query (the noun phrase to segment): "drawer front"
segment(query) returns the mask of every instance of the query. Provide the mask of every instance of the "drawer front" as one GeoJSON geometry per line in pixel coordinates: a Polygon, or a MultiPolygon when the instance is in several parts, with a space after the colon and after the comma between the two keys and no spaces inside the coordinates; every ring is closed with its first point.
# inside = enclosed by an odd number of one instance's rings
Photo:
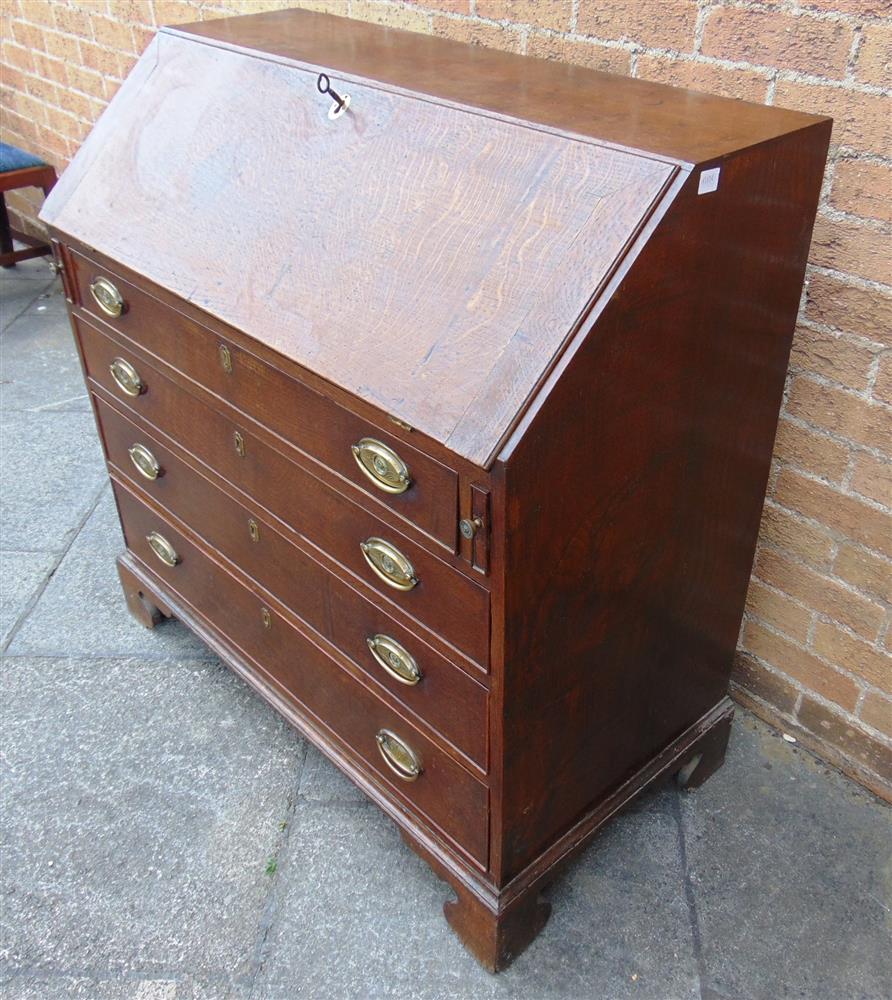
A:
{"type": "Polygon", "coordinates": [[[264,520],[259,512],[235,501],[168,448],[144,426],[133,422],[101,400],[95,399],[108,460],[118,474],[147,493],[354,661],[373,683],[383,688],[482,768],[486,763],[486,690],[380,608],[334,576],[264,520]],[[378,655],[368,645],[372,639],[378,655]],[[415,680],[413,665],[421,678],[415,680]],[[396,655],[396,664],[386,656],[396,655]],[[398,643],[395,649],[387,640],[398,643]]]}
{"type": "Polygon", "coordinates": [[[344,497],[300,467],[162,375],[157,369],[134,357],[89,324],[76,321],[88,373],[103,388],[269,511],[407,614],[414,617],[485,668],[488,663],[489,627],[489,594],[484,588],[381,522],[374,515],[344,497]],[[384,582],[370,566],[360,544],[382,537],[409,561],[419,582],[408,591],[398,590],[384,582]],[[122,366],[138,374],[140,385],[136,394],[120,384],[122,366]],[[110,370],[117,365],[118,382],[110,370]]]}
{"type": "Polygon", "coordinates": [[[370,498],[410,522],[452,551],[456,551],[458,514],[458,478],[457,473],[373,424],[350,413],[320,394],[197,323],[114,274],[96,266],[80,254],[73,253],[77,286],[83,307],[155,357],[172,364],[186,376],[249,415],[362,490],[370,498]],[[94,285],[100,298],[111,293],[98,281],[110,283],[123,303],[120,316],[106,314],[91,290],[94,285]]]}
{"type": "Polygon", "coordinates": [[[441,750],[402,715],[389,708],[328,655],[235,578],[119,484],[115,482],[115,494],[129,550],[172,591],[206,618],[213,627],[243,652],[290,697],[331,731],[409,810],[420,813],[484,866],[487,858],[487,788],[441,750]],[[378,747],[377,734],[387,731],[408,745],[422,771],[415,780],[405,780],[393,772],[378,747]],[[159,558],[158,550],[169,554],[162,542],[176,554],[174,566],[159,558]],[[155,548],[148,540],[154,534],[155,548]]]}

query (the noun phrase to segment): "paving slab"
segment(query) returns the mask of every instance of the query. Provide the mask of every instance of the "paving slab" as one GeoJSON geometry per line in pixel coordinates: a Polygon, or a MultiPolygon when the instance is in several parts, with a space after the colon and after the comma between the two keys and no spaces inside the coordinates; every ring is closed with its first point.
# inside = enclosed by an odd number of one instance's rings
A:
{"type": "MultiPolygon", "coordinates": [[[[37,311],[33,308],[26,311],[10,324],[3,337],[0,352],[0,409],[6,412],[13,410],[32,410],[38,412],[91,412],[90,405],[72,332],[65,318],[49,311],[37,311]]],[[[45,308],[38,304],[36,309],[45,308]]]]}
{"type": "Polygon", "coordinates": [[[188,976],[162,976],[145,978],[137,975],[127,977],[120,975],[110,979],[93,978],[81,976],[62,976],[31,974],[0,977],[0,995],[5,1000],[248,1000],[250,987],[246,984],[234,984],[227,981],[188,976]]]}
{"type": "Polygon", "coordinates": [[[45,273],[40,278],[33,275],[5,277],[0,284],[0,333],[4,332],[42,293],[50,290],[56,280],[45,273]]]}
{"type": "Polygon", "coordinates": [[[299,801],[318,803],[365,803],[367,799],[363,792],[343,774],[319,751],[313,747],[309,747],[302,771],[298,791],[299,801]]]}
{"type": "Polygon", "coordinates": [[[0,551],[0,649],[5,644],[15,624],[33,599],[39,588],[46,580],[56,561],[56,556],[50,553],[10,552],[0,551]]]}
{"type": "Polygon", "coordinates": [[[11,655],[72,656],[141,656],[145,658],[208,658],[212,655],[204,644],[178,621],[166,621],[151,629],[144,628],[128,611],[120,584],[115,561],[125,546],[110,486],[105,486],[99,502],[61,562],[39,600],[10,643],[8,651],[11,655]]]}
{"type": "Polygon", "coordinates": [[[0,549],[11,551],[60,552],[69,544],[80,524],[95,502],[106,476],[100,445],[92,416],[86,413],[10,411],[0,414],[0,452],[3,470],[0,485],[0,549]]]}
{"type": "Polygon", "coordinates": [[[168,983],[183,977],[238,986],[253,975],[257,937],[271,885],[266,863],[277,854],[294,801],[303,751],[301,738],[219,663],[7,658],[4,663],[0,707],[4,739],[2,840],[3,850],[0,948],[6,977],[27,985],[31,979],[117,980],[121,990],[108,996],[165,996],[169,988],[159,984],[155,995],[142,980],[168,983]]]}
{"type": "Polygon", "coordinates": [[[545,931],[509,970],[494,978],[483,971],[463,948],[442,917],[442,904],[451,892],[403,843],[394,825],[374,807],[350,802],[322,803],[301,800],[280,862],[273,917],[253,998],[311,997],[315,1000],[357,998],[517,998],[583,997],[699,998],[689,916],[683,892],[676,823],[670,806],[672,790],[649,796],[640,807],[620,817],[547,893],[555,906],[545,931]]]}
{"type": "Polygon", "coordinates": [[[892,811],[873,796],[741,711],[733,726],[731,750],[723,770],[695,792],[681,800],[689,878],[698,917],[704,981],[710,997],[761,1000],[794,997],[810,1000],[887,1000],[892,993],[892,811]]]}

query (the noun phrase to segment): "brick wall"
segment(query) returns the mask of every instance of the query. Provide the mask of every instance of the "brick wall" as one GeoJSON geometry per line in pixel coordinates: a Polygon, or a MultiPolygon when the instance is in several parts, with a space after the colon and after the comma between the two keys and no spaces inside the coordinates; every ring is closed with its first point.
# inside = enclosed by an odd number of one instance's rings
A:
{"type": "MultiPolygon", "coordinates": [[[[2,0],[2,123],[5,136],[63,168],[152,36],[156,25],[290,6],[312,7],[384,24],[752,100],[830,114],[836,122],[794,349],[746,619],[741,634],[734,693],[743,702],[888,798],[892,792],[892,677],[890,614],[892,591],[892,281],[889,234],[892,221],[891,79],[892,71],[892,0],[781,0],[771,3],[694,0],[344,0],[270,3],[260,0],[2,0]]],[[[9,199],[13,213],[33,225],[35,202],[17,195],[9,199]]]]}

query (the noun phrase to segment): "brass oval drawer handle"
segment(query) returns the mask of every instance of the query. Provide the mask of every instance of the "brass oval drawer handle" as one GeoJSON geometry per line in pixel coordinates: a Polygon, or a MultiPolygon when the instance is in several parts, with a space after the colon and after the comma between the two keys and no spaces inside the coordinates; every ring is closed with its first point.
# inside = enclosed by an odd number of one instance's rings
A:
{"type": "Polygon", "coordinates": [[[109,371],[119,388],[126,394],[133,397],[139,396],[145,390],[145,385],[135,368],[128,362],[121,358],[115,358],[109,367],[109,371]]]}
{"type": "Polygon", "coordinates": [[[382,729],[376,735],[376,740],[380,753],[390,769],[402,779],[408,781],[415,781],[423,771],[421,757],[404,741],[390,730],[382,729]]]}
{"type": "Polygon", "coordinates": [[[156,480],[160,476],[162,471],[157,459],[147,447],[138,443],[128,449],[128,453],[135,468],[143,477],[149,480],[156,480]]]}
{"type": "Polygon", "coordinates": [[[370,481],[383,491],[393,494],[400,494],[406,491],[412,483],[407,466],[395,451],[380,441],[370,438],[364,438],[350,447],[359,468],[370,481]]]}
{"type": "Polygon", "coordinates": [[[120,317],[126,309],[126,302],[116,286],[109,280],[103,277],[97,277],[90,284],[89,288],[93,298],[103,313],[108,316],[114,318],[120,317]]]}
{"type": "Polygon", "coordinates": [[[154,531],[145,537],[148,543],[159,560],[166,565],[170,567],[174,567],[180,562],[180,558],[171,543],[159,533],[154,531]]]}
{"type": "Polygon", "coordinates": [[[401,683],[408,685],[415,685],[421,680],[422,675],[415,660],[403,646],[388,636],[381,634],[377,634],[366,640],[373,657],[386,673],[401,683]]]}
{"type": "Polygon", "coordinates": [[[381,538],[371,537],[360,544],[364,557],[375,574],[388,585],[402,591],[410,591],[418,582],[411,562],[391,544],[381,538]]]}

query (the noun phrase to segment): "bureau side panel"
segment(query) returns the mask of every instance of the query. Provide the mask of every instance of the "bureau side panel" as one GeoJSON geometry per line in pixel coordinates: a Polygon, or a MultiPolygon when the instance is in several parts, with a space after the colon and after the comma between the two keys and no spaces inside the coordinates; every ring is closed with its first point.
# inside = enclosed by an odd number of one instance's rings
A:
{"type": "Polygon", "coordinates": [[[695,170],[631,270],[622,280],[585,342],[557,374],[541,405],[509,443],[506,455],[503,789],[500,810],[499,881],[504,883],[721,699],[726,692],[754,554],[786,370],[829,137],[827,122],[724,160],[716,192],[698,194],[700,171],[695,170]]]}

